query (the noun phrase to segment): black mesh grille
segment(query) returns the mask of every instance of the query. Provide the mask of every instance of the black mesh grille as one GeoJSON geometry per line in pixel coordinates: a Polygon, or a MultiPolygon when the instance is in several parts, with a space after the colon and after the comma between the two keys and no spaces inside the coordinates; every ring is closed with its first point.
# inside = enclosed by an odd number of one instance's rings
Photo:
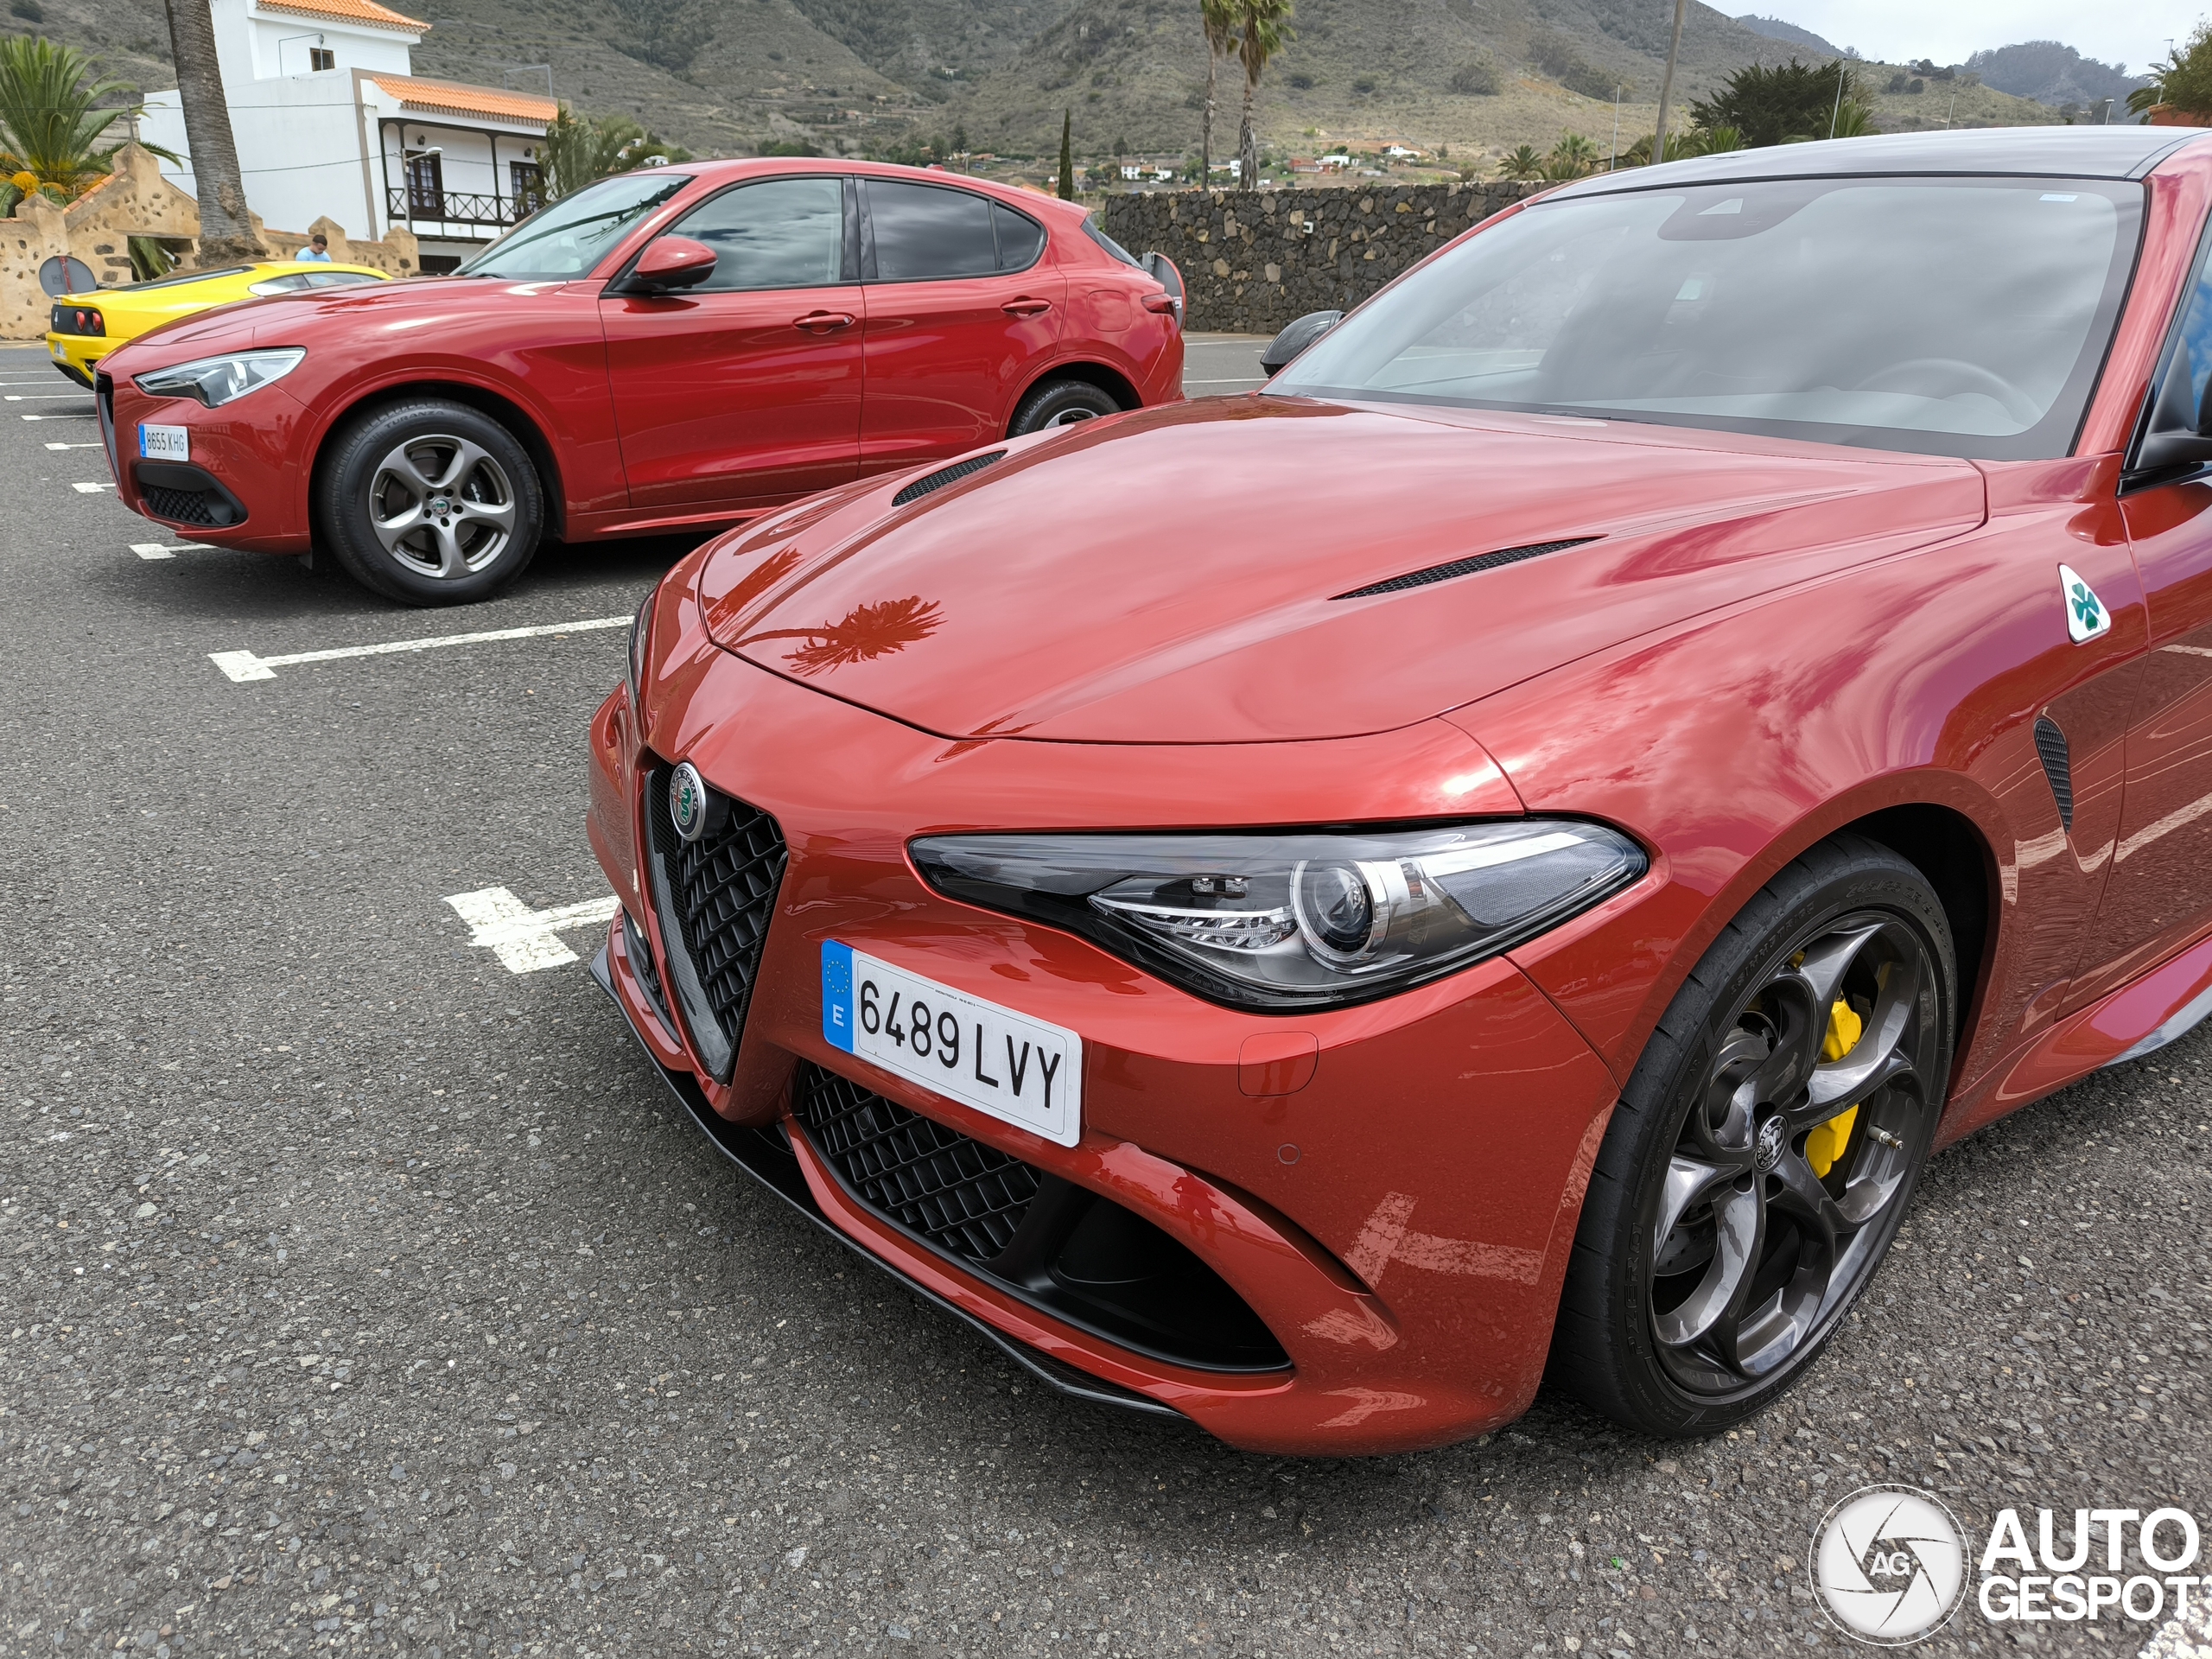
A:
{"type": "Polygon", "coordinates": [[[969,458],[929,474],[901,488],[893,497],[893,506],[902,506],[926,494],[966,477],[1001,458],[1005,451],[996,451],[969,458]]]}
{"type": "Polygon", "coordinates": [[[1501,550],[1410,573],[1334,596],[1339,600],[1380,595],[1448,580],[1584,544],[1596,537],[1581,537],[1501,550]]]}
{"type": "Polygon", "coordinates": [[[645,808],[657,853],[667,874],[669,906],[662,912],[664,944],[671,918],[699,989],[733,1052],[742,1028],[786,860],[785,844],[772,817],[739,800],[721,797],[720,823],[696,842],[686,842],[675,830],[666,807],[671,767],[652,772],[645,808]]]}
{"type": "Polygon", "coordinates": [[[2074,811],[2074,798],[2071,786],[2069,747],[2062,729],[2048,716],[2038,717],[2034,728],[2034,741],[2064,829],[2069,832],[2074,811]]]}
{"type": "Polygon", "coordinates": [[[1039,1190],[1039,1173],[1031,1166],[906,1109],[810,1063],[800,1067],[793,1087],[797,1115],[815,1145],[861,1201],[951,1254],[974,1262],[987,1262],[1002,1254],[1039,1190]]]}
{"type": "Polygon", "coordinates": [[[142,484],[141,491],[146,510],[151,516],[173,522],[215,527],[227,520],[216,516],[207,493],[142,484]]]}

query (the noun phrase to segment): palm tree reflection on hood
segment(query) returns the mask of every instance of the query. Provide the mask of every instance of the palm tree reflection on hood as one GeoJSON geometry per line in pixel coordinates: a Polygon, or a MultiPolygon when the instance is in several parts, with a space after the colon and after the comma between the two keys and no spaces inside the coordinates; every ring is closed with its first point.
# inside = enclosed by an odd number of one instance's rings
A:
{"type": "Polygon", "coordinates": [[[916,596],[858,606],[839,622],[817,628],[769,630],[748,635],[740,644],[747,646],[769,639],[791,639],[806,641],[784,658],[798,674],[809,676],[895,652],[931,636],[942,623],[939,605],[916,596]]]}

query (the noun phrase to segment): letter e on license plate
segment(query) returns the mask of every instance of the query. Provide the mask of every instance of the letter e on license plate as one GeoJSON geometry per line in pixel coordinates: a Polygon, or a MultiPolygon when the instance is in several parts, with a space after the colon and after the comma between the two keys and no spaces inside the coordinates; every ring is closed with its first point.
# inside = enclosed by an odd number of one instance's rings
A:
{"type": "Polygon", "coordinates": [[[1082,1044],[1076,1033],[962,992],[864,955],[837,941],[824,941],[822,949],[823,1018],[826,1041],[950,1099],[1067,1147],[1078,1144],[1081,1133],[1082,1044]]]}

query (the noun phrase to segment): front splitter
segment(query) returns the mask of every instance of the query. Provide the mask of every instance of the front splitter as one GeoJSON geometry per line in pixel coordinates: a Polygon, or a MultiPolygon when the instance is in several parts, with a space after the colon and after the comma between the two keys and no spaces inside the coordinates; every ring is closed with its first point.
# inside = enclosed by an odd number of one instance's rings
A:
{"type": "Polygon", "coordinates": [[[1016,1341],[902,1273],[897,1267],[866,1249],[833,1224],[817,1205],[797,1160],[779,1136],[731,1123],[713,1110],[694,1077],[663,1065],[636,1027],[613,985],[607,946],[604,943],[589,963],[592,976],[614,1003],[647,1058],[702,1133],[732,1162],[861,1259],[896,1281],[906,1289],[972,1328],[1046,1387],[1069,1397],[1181,1425],[1191,1421],[1170,1406],[1086,1373],[1016,1341]]]}

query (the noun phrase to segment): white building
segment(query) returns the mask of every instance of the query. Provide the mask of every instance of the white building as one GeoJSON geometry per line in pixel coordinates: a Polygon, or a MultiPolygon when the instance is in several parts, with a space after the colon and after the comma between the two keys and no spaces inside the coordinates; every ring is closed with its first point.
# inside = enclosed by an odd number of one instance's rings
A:
{"type": "MultiPolygon", "coordinates": [[[[407,225],[421,240],[423,269],[431,274],[451,269],[537,205],[540,186],[539,146],[557,105],[547,96],[420,78],[412,74],[410,50],[429,26],[371,0],[212,0],[219,62],[249,207],[273,229],[302,231],[326,215],[353,238],[380,239],[391,225],[407,225]]],[[[162,163],[163,175],[188,193],[195,190],[178,93],[172,89],[146,99],[142,136],[188,158],[184,166],[162,163]]]]}

